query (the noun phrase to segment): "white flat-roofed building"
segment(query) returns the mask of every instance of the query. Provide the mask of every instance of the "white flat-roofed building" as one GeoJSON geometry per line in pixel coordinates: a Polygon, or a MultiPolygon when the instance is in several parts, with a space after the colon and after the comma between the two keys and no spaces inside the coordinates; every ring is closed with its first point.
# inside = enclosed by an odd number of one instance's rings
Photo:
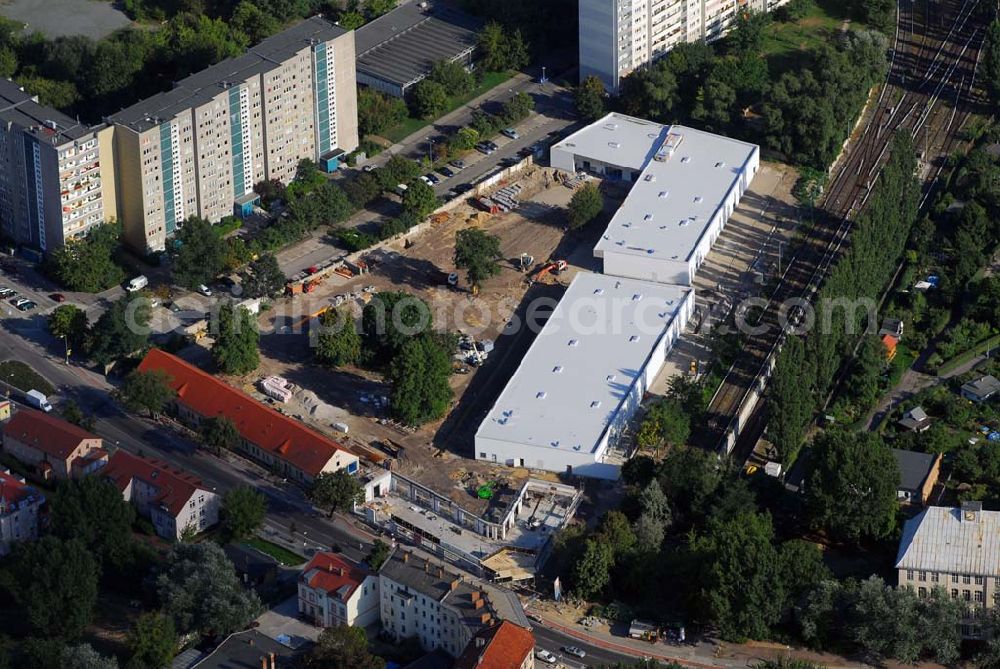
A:
{"type": "Polygon", "coordinates": [[[690,285],[697,271],[759,169],[759,149],[756,145],[683,126],[668,126],[614,113],[575,133],[551,148],[551,165],[570,172],[587,171],[607,179],[628,181],[634,184],[623,204],[613,217],[594,250],[595,257],[603,259],[603,273],[671,284],[690,285]]]}
{"type": "Polygon", "coordinates": [[[667,354],[681,333],[694,310],[694,290],[685,287],[582,272],[576,276],[478,430],[475,439],[476,458],[500,464],[606,479],[618,478],[621,460],[616,449],[619,435],[663,365],[667,354]]]}

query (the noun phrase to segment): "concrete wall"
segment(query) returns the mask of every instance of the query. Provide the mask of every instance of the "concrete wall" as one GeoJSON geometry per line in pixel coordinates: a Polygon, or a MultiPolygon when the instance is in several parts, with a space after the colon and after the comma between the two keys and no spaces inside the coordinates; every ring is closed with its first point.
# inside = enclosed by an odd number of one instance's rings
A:
{"type": "Polygon", "coordinates": [[[353,151],[359,147],[359,136],[357,112],[357,84],[355,43],[354,32],[352,31],[328,43],[327,48],[333,48],[335,87],[336,146],[347,152],[353,151]]]}
{"type": "Polygon", "coordinates": [[[619,0],[579,0],[579,49],[580,81],[589,76],[598,76],[610,92],[616,93],[619,85],[617,14],[619,10],[619,0]]]}
{"type": "Polygon", "coordinates": [[[606,250],[601,255],[603,259],[603,273],[609,275],[646,280],[667,284],[684,285],[690,285],[693,275],[691,266],[686,262],[665,260],[626,253],[618,253],[606,250]]]}

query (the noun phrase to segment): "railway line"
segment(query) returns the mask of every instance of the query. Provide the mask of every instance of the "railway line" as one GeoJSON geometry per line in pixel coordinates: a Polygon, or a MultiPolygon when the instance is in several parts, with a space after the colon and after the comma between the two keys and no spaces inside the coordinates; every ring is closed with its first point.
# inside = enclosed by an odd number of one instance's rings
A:
{"type": "MultiPolygon", "coordinates": [[[[980,0],[942,0],[932,8],[928,2],[900,0],[889,70],[867,123],[838,162],[819,206],[822,212],[803,244],[787,263],[773,290],[756,308],[755,318],[745,320],[754,326],[744,337],[743,348],[709,403],[708,419],[699,439],[704,446],[731,453],[741,462],[750,454],[766,423],[766,408],[758,400],[766,383],[775,355],[788,331],[797,324],[802,312],[801,304],[812,297],[845,247],[853,222],[866,203],[897,131],[908,131],[916,144],[925,146],[921,156],[924,192],[921,205],[928,199],[945,157],[960,143],[956,134],[970,114],[979,49],[985,30],[979,14],[980,0]],[[942,102],[951,102],[951,110],[943,108],[942,102]]],[[[745,308],[736,317],[747,317],[745,308]]]]}

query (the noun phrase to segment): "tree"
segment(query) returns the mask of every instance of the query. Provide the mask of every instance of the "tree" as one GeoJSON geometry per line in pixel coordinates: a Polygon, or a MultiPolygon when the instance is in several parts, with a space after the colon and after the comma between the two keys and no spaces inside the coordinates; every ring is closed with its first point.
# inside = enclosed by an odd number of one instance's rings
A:
{"type": "Polygon", "coordinates": [[[245,272],[241,274],[241,282],[244,297],[253,298],[273,297],[284,289],[286,278],[278,263],[276,257],[272,254],[264,254],[256,260],[252,261],[245,272]]]}
{"type": "Polygon", "coordinates": [[[503,104],[502,119],[506,125],[514,125],[528,117],[534,108],[534,101],[532,97],[526,93],[522,92],[517,92],[508,100],[503,104]]]}
{"type": "Polygon", "coordinates": [[[59,306],[49,315],[47,324],[50,332],[55,337],[64,339],[68,351],[83,345],[87,337],[89,323],[85,312],[74,305],[64,305],[59,306]]]}
{"type": "Polygon", "coordinates": [[[197,632],[204,634],[225,635],[243,628],[260,612],[261,606],[256,594],[244,588],[237,577],[233,566],[219,545],[210,542],[191,544],[176,544],[168,555],[155,581],[157,593],[165,614],[171,617],[178,633],[197,632]]]}
{"type": "Polygon", "coordinates": [[[170,386],[174,379],[162,370],[150,370],[146,371],[134,370],[126,376],[121,388],[116,392],[117,398],[125,404],[126,408],[134,412],[147,411],[150,416],[154,417],[163,412],[166,405],[176,397],[176,391],[170,386]]]}
{"type": "Polygon", "coordinates": [[[587,539],[582,553],[574,566],[572,577],[575,593],[583,599],[589,600],[600,595],[610,583],[610,576],[611,570],[614,565],[614,552],[611,546],[605,542],[594,539],[587,539]]]}
{"type": "Polygon", "coordinates": [[[78,480],[61,483],[51,498],[49,520],[51,534],[66,541],[78,540],[93,557],[99,570],[108,575],[121,573],[133,558],[133,541],[131,527],[136,515],[134,507],[123,499],[121,493],[106,480],[95,477],[85,477],[78,480]]]}
{"type": "Polygon", "coordinates": [[[174,235],[171,251],[173,257],[172,278],[177,284],[193,290],[202,284],[208,284],[224,269],[225,249],[223,241],[208,220],[192,215],[183,224],[174,235]]]}
{"type": "Polygon", "coordinates": [[[356,364],[362,356],[362,339],[355,320],[351,315],[348,308],[331,308],[319,316],[320,331],[316,338],[315,353],[318,360],[335,367],[356,364]]]}
{"type": "Polygon", "coordinates": [[[365,14],[370,21],[387,13],[396,7],[398,0],[364,0],[363,5],[365,14]]]}
{"type": "Polygon", "coordinates": [[[13,77],[18,65],[16,52],[8,46],[0,46],[0,77],[9,78],[13,77]]]}
{"type": "Polygon", "coordinates": [[[489,21],[479,34],[478,45],[482,66],[490,71],[501,71],[507,69],[509,45],[504,30],[500,24],[494,21],[489,21]]]}
{"type": "Polygon", "coordinates": [[[118,669],[119,665],[116,658],[103,656],[96,652],[89,643],[63,647],[60,659],[62,667],[71,667],[75,669],[118,669]]]}
{"type": "Polygon", "coordinates": [[[369,87],[358,87],[358,117],[359,129],[362,135],[378,134],[402,122],[407,117],[407,109],[404,101],[398,98],[389,96],[369,87]]]}
{"type": "Polygon", "coordinates": [[[431,186],[421,181],[415,181],[410,183],[403,196],[403,204],[404,210],[421,219],[431,213],[438,205],[438,200],[431,186]]]}
{"type": "Polygon", "coordinates": [[[482,282],[500,273],[500,268],[497,261],[502,257],[499,238],[489,234],[476,227],[470,227],[457,231],[456,237],[454,260],[456,267],[467,270],[467,278],[473,289],[477,294],[482,282]]]}
{"type": "Polygon", "coordinates": [[[900,474],[894,457],[879,435],[874,433],[857,433],[835,430],[820,435],[812,445],[812,468],[806,489],[806,504],[813,525],[825,529],[840,540],[857,543],[864,539],[881,539],[890,535],[896,526],[897,492],[900,474]]]}
{"type": "Polygon", "coordinates": [[[694,538],[691,549],[699,567],[700,601],[710,617],[719,628],[722,638],[735,641],[768,638],[771,627],[779,620],[787,595],[780,581],[777,551],[773,544],[773,528],[769,516],[750,512],[745,512],[727,519],[712,519],[705,534],[694,538]]]}
{"type": "Polygon", "coordinates": [[[259,7],[250,0],[242,0],[236,7],[230,20],[231,25],[233,29],[246,35],[251,44],[256,44],[281,30],[281,22],[272,14],[259,7]]]}
{"type": "Polygon", "coordinates": [[[94,415],[90,413],[85,414],[76,401],[70,398],[64,401],[60,409],[63,418],[68,422],[78,426],[89,432],[95,432],[96,422],[94,415]]]}
{"type": "Polygon", "coordinates": [[[472,75],[461,63],[447,60],[439,60],[434,62],[428,77],[432,81],[439,83],[449,95],[464,95],[472,89],[474,82],[472,75]]]}
{"type": "Polygon", "coordinates": [[[768,394],[768,409],[770,416],[767,428],[768,439],[776,446],[782,462],[788,465],[793,461],[798,452],[805,434],[805,429],[812,416],[815,404],[812,394],[815,372],[806,354],[802,338],[789,334],[778,356],[768,394]]]}
{"type": "Polygon", "coordinates": [[[106,223],[92,228],[83,239],[68,239],[64,245],[48,252],[44,266],[46,273],[60,284],[73,291],[90,292],[99,292],[121,283],[125,277],[124,271],[113,259],[120,245],[121,226],[114,223],[106,223]]]}
{"type": "Polygon", "coordinates": [[[366,560],[372,571],[377,572],[388,558],[391,552],[389,545],[377,538],[373,543],[372,548],[367,557],[366,560]]]}
{"type": "Polygon", "coordinates": [[[316,643],[303,658],[304,669],[385,669],[385,660],[369,653],[366,635],[363,628],[342,625],[324,629],[319,636],[316,643]]]}
{"type": "Polygon", "coordinates": [[[467,126],[458,129],[449,141],[449,145],[454,152],[466,151],[474,148],[481,138],[480,133],[475,129],[467,126]]]}
{"type": "Polygon", "coordinates": [[[426,119],[436,118],[444,112],[448,103],[448,91],[444,86],[436,81],[425,78],[413,86],[410,96],[413,111],[416,116],[426,119]]]}
{"type": "Polygon", "coordinates": [[[227,537],[231,540],[239,540],[249,537],[262,526],[266,514],[267,506],[266,498],[262,492],[248,486],[239,486],[228,491],[224,496],[221,511],[222,527],[227,537]]]}
{"type": "Polygon", "coordinates": [[[356,11],[344,11],[339,14],[337,22],[344,30],[356,30],[365,24],[366,22],[365,16],[361,13],[356,11]]]}
{"type": "Polygon", "coordinates": [[[98,319],[91,331],[88,340],[88,352],[90,357],[100,365],[107,365],[140,352],[148,345],[149,331],[148,326],[150,314],[149,301],[142,298],[133,298],[125,297],[114,302],[98,319]]]}
{"type": "Polygon", "coordinates": [[[420,164],[415,161],[406,158],[400,155],[393,155],[381,168],[376,171],[379,182],[383,190],[390,190],[394,188],[399,184],[406,184],[417,177],[421,171],[420,164]]]}
{"type": "Polygon", "coordinates": [[[663,458],[657,477],[658,482],[677,518],[687,522],[704,515],[711,499],[719,487],[723,477],[716,457],[701,449],[687,447],[671,448],[663,458]]]}
{"type": "Polygon", "coordinates": [[[586,183],[574,193],[570,201],[567,212],[568,222],[571,229],[579,228],[588,223],[600,214],[604,207],[603,196],[595,183],[586,183]]]}
{"type": "Polygon", "coordinates": [[[239,444],[240,436],[238,429],[231,419],[223,415],[202,419],[200,426],[200,433],[203,445],[213,453],[218,455],[224,451],[232,450],[239,444]]]}
{"type": "Polygon", "coordinates": [[[727,44],[732,52],[739,55],[756,55],[762,50],[764,42],[766,29],[772,19],[766,12],[756,11],[749,9],[744,9],[741,11],[737,11],[734,23],[727,37],[727,44]]]}
{"type": "Polygon", "coordinates": [[[131,657],[126,665],[126,669],[161,669],[169,664],[175,654],[177,643],[177,637],[172,618],[160,612],[148,612],[142,614],[128,633],[127,644],[131,657]]]}
{"type": "Polygon", "coordinates": [[[364,490],[356,477],[341,469],[334,472],[323,472],[316,477],[308,493],[308,497],[314,504],[327,511],[331,518],[335,512],[343,512],[351,510],[355,505],[364,502],[364,490]]]}
{"type": "Polygon", "coordinates": [[[982,68],[985,86],[994,105],[1000,104],[1000,19],[994,19],[989,25],[984,40],[982,50],[982,68]]]}
{"type": "Polygon", "coordinates": [[[851,375],[848,384],[850,394],[860,408],[866,409],[874,405],[880,394],[880,381],[882,373],[886,366],[886,349],[881,339],[873,334],[863,337],[856,359],[852,363],[851,375]]]}
{"type": "Polygon", "coordinates": [[[391,386],[391,408],[394,416],[408,425],[419,425],[441,418],[447,411],[454,394],[448,381],[452,370],[451,359],[452,350],[447,350],[438,337],[430,334],[425,334],[418,337],[409,339],[391,361],[387,376],[391,386]]]}
{"type": "Polygon", "coordinates": [[[45,536],[35,542],[18,545],[10,569],[9,589],[29,625],[37,632],[46,636],[71,640],[78,638],[91,619],[97,596],[98,566],[85,545],[77,540],[64,541],[54,536],[45,536]]]}
{"type": "Polygon", "coordinates": [[[259,333],[253,316],[245,307],[237,307],[231,302],[225,302],[219,309],[215,339],[211,350],[213,361],[223,373],[238,375],[246,374],[256,369],[259,364],[259,333]]]}
{"type": "Polygon", "coordinates": [[[362,325],[363,345],[366,356],[378,365],[386,364],[395,357],[407,342],[430,330],[432,319],[430,308],[425,301],[414,295],[399,291],[380,292],[362,309],[362,325]]]}
{"type": "Polygon", "coordinates": [[[606,92],[602,81],[596,76],[592,75],[585,78],[576,88],[574,94],[576,110],[581,119],[588,122],[593,122],[605,115],[605,106],[606,92]]]}
{"type": "Polygon", "coordinates": [[[602,518],[597,530],[596,539],[610,546],[616,563],[620,562],[623,558],[632,553],[636,546],[636,537],[626,516],[621,511],[609,511],[602,518]]]}

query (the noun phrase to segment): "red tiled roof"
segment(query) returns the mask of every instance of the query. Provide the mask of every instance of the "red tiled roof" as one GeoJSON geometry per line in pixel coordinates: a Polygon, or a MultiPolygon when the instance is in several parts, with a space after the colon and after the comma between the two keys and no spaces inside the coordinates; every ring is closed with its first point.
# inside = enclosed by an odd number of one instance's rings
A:
{"type": "Polygon", "coordinates": [[[3,428],[4,436],[15,439],[60,460],[66,460],[83,440],[99,439],[99,437],[73,424],[37,410],[26,408],[20,408],[3,428]]]}
{"type": "Polygon", "coordinates": [[[174,517],[178,515],[197,490],[203,487],[199,478],[172,467],[160,460],[139,457],[119,449],[111,457],[108,463],[101,471],[101,475],[112,480],[120,491],[124,491],[132,479],[137,478],[157,488],[158,494],[154,500],[166,507],[174,517]]]}
{"type": "Polygon", "coordinates": [[[13,475],[0,472],[0,507],[6,508],[6,506],[24,499],[32,495],[38,495],[37,491],[33,488],[23,483],[13,475]]]}
{"type": "Polygon", "coordinates": [[[506,620],[497,625],[483,629],[472,638],[455,664],[455,669],[519,669],[527,656],[533,651],[535,641],[532,632],[506,620]],[[479,645],[478,639],[484,640],[485,645],[479,645]]]}
{"type": "Polygon", "coordinates": [[[339,450],[350,458],[350,452],[335,441],[270,408],[209,374],[172,355],[158,349],[151,349],[138,368],[143,371],[162,370],[171,377],[171,385],[178,394],[178,401],[201,416],[210,417],[223,415],[232,420],[242,437],[262,449],[272,453],[312,476],[318,475],[339,450]]]}
{"type": "Polygon", "coordinates": [[[314,555],[302,572],[301,580],[309,587],[340,596],[343,600],[347,600],[362,583],[368,573],[358,565],[348,561],[333,553],[321,552],[314,555]],[[342,588],[347,588],[342,593],[338,593],[342,588]]]}

